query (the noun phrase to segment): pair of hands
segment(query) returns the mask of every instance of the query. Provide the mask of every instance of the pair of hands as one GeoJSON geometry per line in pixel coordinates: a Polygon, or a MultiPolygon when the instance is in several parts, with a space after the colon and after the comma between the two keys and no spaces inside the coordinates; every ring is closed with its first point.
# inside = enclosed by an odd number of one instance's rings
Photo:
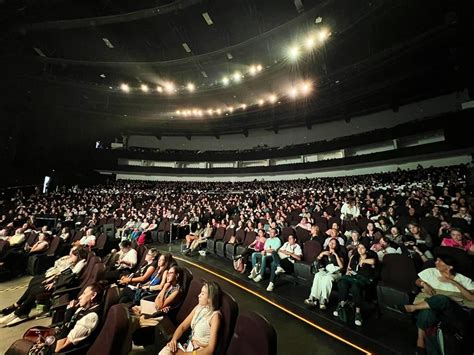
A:
{"type": "MultiPolygon", "coordinates": [[[[173,339],[169,342],[168,342],[167,346],[172,353],[174,353],[178,351],[177,341],[173,339]]],[[[201,344],[201,343],[195,340],[191,340],[192,345],[194,350],[201,348],[205,346],[205,344],[201,344]]]]}

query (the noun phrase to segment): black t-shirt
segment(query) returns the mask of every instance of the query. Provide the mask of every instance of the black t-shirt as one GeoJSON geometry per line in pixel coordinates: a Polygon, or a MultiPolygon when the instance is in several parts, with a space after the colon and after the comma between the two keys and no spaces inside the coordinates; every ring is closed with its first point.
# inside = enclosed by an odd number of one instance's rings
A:
{"type": "Polygon", "coordinates": [[[356,252],[352,258],[350,263],[350,267],[352,271],[354,271],[358,274],[366,277],[370,279],[374,279],[376,275],[376,265],[378,258],[377,254],[373,251],[369,250],[367,250],[366,255],[367,253],[366,259],[375,259],[375,263],[374,265],[364,264],[361,266],[359,266],[360,255],[356,252]]]}

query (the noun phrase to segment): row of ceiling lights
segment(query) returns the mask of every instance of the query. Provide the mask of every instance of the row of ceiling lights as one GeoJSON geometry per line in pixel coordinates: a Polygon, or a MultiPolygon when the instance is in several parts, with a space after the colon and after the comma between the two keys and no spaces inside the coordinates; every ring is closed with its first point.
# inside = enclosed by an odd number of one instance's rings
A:
{"type": "MultiPolygon", "coordinates": [[[[316,33],[310,33],[305,39],[305,40],[295,44],[288,48],[286,57],[292,62],[296,62],[300,58],[302,54],[307,53],[315,49],[318,43],[321,44],[325,42],[331,33],[326,29],[322,29],[316,33]]],[[[249,66],[247,71],[243,73],[239,71],[236,71],[230,75],[226,75],[222,77],[221,81],[211,85],[220,84],[223,86],[227,86],[233,83],[237,84],[247,77],[254,77],[265,68],[260,64],[254,64],[249,66]]],[[[192,93],[196,91],[197,87],[194,83],[190,82],[182,86],[178,86],[170,80],[156,87],[155,91],[159,93],[173,94],[179,92],[185,92],[192,93]]],[[[139,90],[145,93],[152,92],[154,89],[145,84],[141,84],[139,88],[133,88],[129,85],[123,82],[120,86],[121,90],[126,93],[139,90]]]]}
{"type": "Polygon", "coordinates": [[[228,106],[203,109],[199,108],[187,109],[186,108],[178,110],[174,113],[178,116],[187,117],[202,117],[206,115],[211,116],[215,116],[228,115],[232,113],[236,110],[245,110],[249,107],[254,106],[262,106],[266,104],[270,104],[272,105],[276,103],[280,104],[282,99],[286,97],[293,100],[305,97],[309,95],[313,89],[313,84],[309,81],[303,81],[300,83],[290,87],[278,94],[275,93],[261,97],[256,101],[249,103],[243,103],[236,106],[228,106]]]}

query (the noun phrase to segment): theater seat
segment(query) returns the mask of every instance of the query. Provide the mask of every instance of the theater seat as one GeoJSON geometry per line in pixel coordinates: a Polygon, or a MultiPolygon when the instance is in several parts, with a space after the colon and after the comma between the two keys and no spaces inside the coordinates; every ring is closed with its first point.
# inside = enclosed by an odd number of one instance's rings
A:
{"type": "Polygon", "coordinates": [[[245,230],[241,228],[235,234],[236,239],[235,237],[236,242],[233,244],[226,243],[225,248],[225,254],[228,259],[232,260],[236,253],[238,245],[241,245],[245,240],[245,230]]]}
{"type": "Polygon", "coordinates": [[[227,354],[227,349],[232,337],[238,313],[238,307],[236,302],[234,298],[230,295],[222,291],[222,296],[220,305],[221,319],[221,325],[218,338],[219,340],[217,347],[214,353],[223,355],[227,354]]]}
{"type": "Polygon", "coordinates": [[[227,244],[235,233],[235,229],[234,228],[231,228],[227,229],[222,240],[216,240],[215,245],[215,250],[217,255],[221,257],[225,257],[225,249],[227,244]]]}
{"type": "Polygon", "coordinates": [[[306,284],[310,284],[313,279],[313,275],[311,272],[311,264],[319,254],[321,252],[322,248],[321,244],[317,241],[313,240],[309,240],[304,243],[303,248],[303,259],[300,261],[296,261],[294,265],[294,272],[297,280],[302,282],[306,284]]]}
{"type": "Polygon", "coordinates": [[[207,239],[207,246],[206,251],[209,253],[214,254],[215,252],[215,245],[217,241],[221,241],[224,237],[225,233],[225,228],[221,227],[219,227],[216,231],[214,238],[210,239],[212,238],[207,239]]]}
{"type": "Polygon", "coordinates": [[[228,355],[238,355],[242,354],[249,355],[271,355],[276,354],[277,346],[277,337],[276,332],[272,325],[262,316],[254,312],[240,313],[237,319],[233,335],[229,346],[226,353],[228,355]]]}
{"type": "Polygon", "coordinates": [[[410,258],[404,255],[396,254],[389,254],[384,256],[381,273],[381,279],[377,285],[377,299],[380,310],[388,309],[389,310],[396,311],[395,305],[410,304],[417,292],[417,288],[415,284],[418,277],[413,259],[410,258]]]}
{"type": "Polygon", "coordinates": [[[31,275],[39,275],[45,272],[49,267],[53,266],[54,262],[56,258],[57,254],[61,247],[63,242],[63,239],[59,237],[54,237],[51,242],[50,246],[46,252],[41,254],[33,255],[28,258],[27,273],[31,275]]]}

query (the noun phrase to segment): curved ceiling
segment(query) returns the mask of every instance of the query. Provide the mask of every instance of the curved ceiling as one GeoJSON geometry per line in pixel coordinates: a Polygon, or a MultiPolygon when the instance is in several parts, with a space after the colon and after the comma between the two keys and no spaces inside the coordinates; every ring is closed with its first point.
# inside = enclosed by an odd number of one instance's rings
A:
{"type": "Polygon", "coordinates": [[[285,127],[303,125],[310,127],[315,123],[390,107],[462,88],[464,84],[456,70],[458,25],[455,9],[444,1],[421,2],[386,0],[356,0],[348,2],[312,0],[140,1],[88,1],[45,0],[37,2],[1,2],[2,23],[9,29],[0,39],[0,60],[7,69],[4,90],[14,86],[21,92],[29,91],[32,103],[38,109],[44,108],[74,119],[80,116],[90,124],[101,121],[111,132],[148,133],[160,135],[191,135],[236,133],[259,127],[277,130],[285,127]],[[322,30],[331,35],[309,51],[305,49],[304,42],[308,34],[318,35],[322,30]],[[299,87],[303,81],[311,84],[311,94],[291,98],[291,86],[299,87]],[[300,44],[301,57],[294,63],[288,56],[288,48],[300,44]],[[165,89],[168,82],[174,82],[177,92],[166,94],[165,89]],[[231,79],[236,71],[245,76],[238,84],[231,79]],[[261,73],[250,75],[252,65],[262,65],[261,73]],[[127,94],[120,89],[125,82],[132,89],[127,94]],[[186,85],[192,81],[195,91],[189,93],[186,85]],[[223,84],[223,76],[230,79],[230,85],[223,84]],[[148,92],[141,91],[141,85],[146,85],[148,92]],[[214,114],[205,114],[210,108],[214,114]]]}

